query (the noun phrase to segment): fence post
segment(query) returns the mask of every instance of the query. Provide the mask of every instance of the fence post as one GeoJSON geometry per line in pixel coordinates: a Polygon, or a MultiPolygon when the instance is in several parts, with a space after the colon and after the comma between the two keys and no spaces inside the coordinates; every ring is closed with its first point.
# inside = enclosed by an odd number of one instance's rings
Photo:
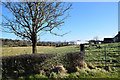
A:
{"type": "Polygon", "coordinates": [[[58,59],[57,61],[58,57],[58,54],[56,52],[56,66],[58,63],[58,59]]]}
{"type": "Polygon", "coordinates": [[[82,57],[83,61],[85,61],[85,49],[84,44],[80,44],[80,50],[82,57]]]}
{"type": "Polygon", "coordinates": [[[106,55],[106,46],[104,46],[105,58],[105,68],[107,66],[106,55]]]}

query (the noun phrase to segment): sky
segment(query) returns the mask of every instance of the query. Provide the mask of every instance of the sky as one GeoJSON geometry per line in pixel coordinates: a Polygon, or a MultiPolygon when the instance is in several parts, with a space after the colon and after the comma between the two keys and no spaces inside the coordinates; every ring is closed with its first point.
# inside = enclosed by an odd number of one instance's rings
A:
{"type": "MultiPolygon", "coordinates": [[[[63,33],[69,32],[69,33],[62,37],[58,36],[55,36],[48,33],[44,33],[44,35],[40,36],[40,40],[43,41],[74,41],[79,40],[83,41],[90,40],[97,36],[99,38],[97,39],[103,40],[103,38],[108,37],[113,37],[117,34],[118,30],[118,2],[72,2],[72,9],[70,11],[70,16],[72,17],[68,17],[65,21],[65,24],[62,26],[60,31],[54,31],[60,33],[60,34],[63,33]]],[[[6,33],[2,32],[2,34],[1,38],[16,39],[20,39],[19,37],[15,36],[16,35],[10,33],[6,33]]],[[[7,14],[4,8],[2,8],[2,14],[7,14]]]]}

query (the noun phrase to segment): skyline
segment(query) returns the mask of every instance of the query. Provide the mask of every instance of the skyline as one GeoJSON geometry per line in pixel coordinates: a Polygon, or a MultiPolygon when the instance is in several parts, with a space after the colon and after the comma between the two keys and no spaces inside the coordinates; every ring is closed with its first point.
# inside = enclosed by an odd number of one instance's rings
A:
{"type": "MultiPolygon", "coordinates": [[[[62,26],[61,31],[57,31],[57,32],[62,33],[71,32],[67,34],[63,37],[60,37],[52,35],[48,33],[48,34],[45,33],[41,38],[40,40],[43,41],[68,41],[81,40],[83,41],[92,39],[97,36],[101,40],[106,37],[113,37],[117,34],[118,30],[118,3],[116,2],[72,2],[73,5],[71,10],[70,11],[70,16],[72,17],[68,17],[65,21],[65,24],[62,26]]],[[[21,39],[13,34],[2,33],[2,38],[19,39],[21,39]]],[[[5,11],[4,12],[2,7],[2,13],[5,14],[6,14],[5,11]]]]}

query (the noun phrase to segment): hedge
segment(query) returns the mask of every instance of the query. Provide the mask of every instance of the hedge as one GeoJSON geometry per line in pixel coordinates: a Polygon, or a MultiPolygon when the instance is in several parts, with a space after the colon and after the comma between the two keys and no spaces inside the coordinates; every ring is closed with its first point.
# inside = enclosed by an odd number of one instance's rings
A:
{"type": "Polygon", "coordinates": [[[12,56],[2,57],[2,78],[13,77],[26,76],[30,74],[34,74],[39,73],[40,68],[41,70],[40,63],[41,63],[47,59],[54,57],[56,55],[50,54],[24,54],[26,55],[12,56]]]}

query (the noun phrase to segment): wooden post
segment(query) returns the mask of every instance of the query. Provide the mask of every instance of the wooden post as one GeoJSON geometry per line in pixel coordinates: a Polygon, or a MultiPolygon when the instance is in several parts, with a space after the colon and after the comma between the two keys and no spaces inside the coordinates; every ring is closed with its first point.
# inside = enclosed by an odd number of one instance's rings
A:
{"type": "Polygon", "coordinates": [[[106,47],[104,47],[105,57],[105,68],[107,66],[106,55],[106,47]]]}
{"type": "Polygon", "coordinates": [[[84,44],[80,44],[80,52],[83,60],[85,61],[85,49],[84,44]]]}
{"type": "Polygon", "coordinates": [[[57,62],[58,60],[57,61],[58,57],[58,54],[56,52],[56,65],[59,63],[57,62]]]}
{"type": "Polygon", "coordinates": [[[84,44],[80,44],[80,51],[84,51],[84,44]]]}
{"type": "Polygon", "coordinates": [[[81,61],[80,59],[80,64],[82,68],[87,68],[87,65],[85,61],[85,49],[84,45],[86,44],[81,44],[80,47],[80,54],[81,58],[80,56],[81,61]]]}

